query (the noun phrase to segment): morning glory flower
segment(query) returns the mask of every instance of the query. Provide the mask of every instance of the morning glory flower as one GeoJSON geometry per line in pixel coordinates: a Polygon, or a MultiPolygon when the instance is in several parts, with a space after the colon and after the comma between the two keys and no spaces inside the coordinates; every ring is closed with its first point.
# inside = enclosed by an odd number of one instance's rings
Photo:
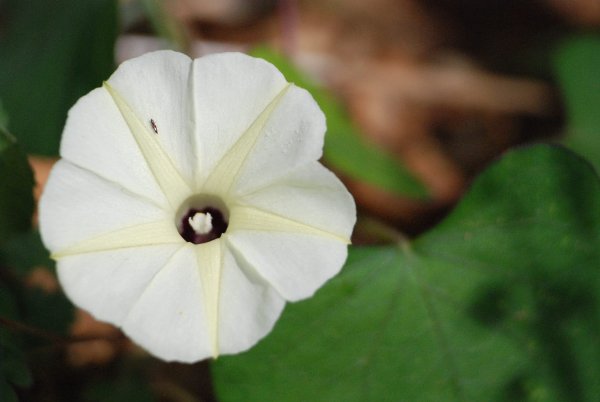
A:
{"type": "Polygon", "coordinates": [[[353,199],[338,179],[317,161],[321,156],[326,125],[322,112],[308,92],[287,82],[279,71],[267,62],[238,53],[212,55],[194,60],[172,51],[158,51],[124,62],[104,84],[80,99],[70,110],[63,134],[59,160],[53,168],[39,205],[41,236],[57,262],[58,277],[69,299],[99,319],[119,326],[134,341],[161,359],[188,362],[244,351],[269,333],[287,301],[306,299],[340,270],[347,256],[347,247],[356,216],[353,199]]]}

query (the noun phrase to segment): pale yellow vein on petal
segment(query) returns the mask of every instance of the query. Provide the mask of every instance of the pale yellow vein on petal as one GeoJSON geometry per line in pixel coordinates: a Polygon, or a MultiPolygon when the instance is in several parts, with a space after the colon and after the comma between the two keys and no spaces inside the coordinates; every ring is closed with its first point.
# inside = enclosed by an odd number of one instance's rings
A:
{"type": "Polygon", "coordinates": [[[195,134],[190,136],[191,146],[195,156],[195,167],[192,173],[193,174],[192,178],[193,182],[192,186],[195,186],[199,182],[199,178],[202,174],[202,168],[201,170],[203,154],[198,151],[198,138],[196,134],[198,129],[198,124],[199,118],[196,103],[197,103],[195,94],[197,90],[196,85],[196,77],[194,65],[195,61],[189,70],[188,77],[188,100],[190,104],[189,109],[192,117],[189,120],[190,128],[189,126],[190,132],[195,134]]]}
{"type": "Polygon", "coordinates": [[[217,358],[219,354],[218,334],[219,320],[219,307],[222,266],[224,259],[221,239],[215,239],[215,240],[205,243],[196,246],[196,253],[203,295],[203,304],[208,322],[208,326],[211,342],[211,347],[213,358],[217,358]]]}
{"type": "Polygon", "coordinates": [[[292,84],[288,82],[258,116],[248,128],[225,154],[205,182],[203,187],[206,191],[218,194],[227,194],[236,181],[243,166],[263,131],[265,126],[273,112],[276,108],[292,84]]]}
{"type": "Polygon", "coordinates": [[[253,207],[236,205],[230,210],[230,221],[228,231],[233,233],[238,230],[249,230],[269,232],[284,232],[320,236],[334,239],[349,245],[351,240],[348,237],[334,233],[288,218],[281,216],[271,212],[261,210],[253,207]]]}
{"type": "Polygon", "coordinates": [[[108,92],[112,98],[127,124],[149,168],[172,208],[178,208],[181,203],[191,194],[191,190],[155,136],[158,135],[151,131],[148,126],[143,124],[120,94],[107,82],[103,82],[103,86],[108,92]]]}
{"type": "Polygon", "coordinates": [[[183,242],[183,240],[175,228],[174,224],[168,220],[164,219],[158,221],[136,225],[101,234],[82,241],[70,247],[52,253],[51,258],[56,260],[68,256],[117,249],[164,244],[171,244],[183,242]]]}

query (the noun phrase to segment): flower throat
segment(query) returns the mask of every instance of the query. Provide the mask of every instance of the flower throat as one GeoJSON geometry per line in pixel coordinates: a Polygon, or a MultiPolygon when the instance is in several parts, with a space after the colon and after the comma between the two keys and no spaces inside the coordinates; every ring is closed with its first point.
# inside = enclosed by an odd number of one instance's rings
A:
{"type": "Polygon", "coordinates": [[[228,210],[220,198],[208,195],[195,195],[186,200],[180,207],[175,218],[175,222],[178,232],[185,241],[196,244],[206,243],[221,237],[226,231],[228,227],[228,210]]]}

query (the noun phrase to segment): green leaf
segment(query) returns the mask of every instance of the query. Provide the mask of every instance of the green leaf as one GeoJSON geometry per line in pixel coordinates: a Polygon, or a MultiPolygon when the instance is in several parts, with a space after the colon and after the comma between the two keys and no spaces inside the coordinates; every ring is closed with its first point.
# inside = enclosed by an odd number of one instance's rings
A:
{"type": "MultiPolygon", "coordinates": [[[[67,330],[73,319],[73,306],[62,292],[49,293],[36,287],[22,286],[19,293],[19,300],[21,305],[22,321],[32,326],[56,333],[67,333],[67,330]]],[[[31,230],[23,234],[15,235],[0,245],[0,264],[9,268],[24,281],[33,268],[45,267],[54,272],[54,263],[49,257],[49,253],[43,245],[38,230],[31,230]]]]}
{"type": "Polygon", "coordinates": [[[4,345],[0,346],[2,360],[0,363],[0,372],[4,373],[4,378],[11,383],[17,386],[24,387],[29,387],[32,383],[32,379],[31,372],[26,363],[24,354],[20,348],[15,347],[9,348],[4,345]]]}
{"type": "Polygon", "coordinates": [[[217,393],[222,402],[273,400],[281,402],[302,401],[437,401],[600,401],[600,303],[600,181],[589,164],[565,149],[543,145],[511,152],[480,175],[459,205],[443,223],[412,244],[384,248],[352,249],[345,270],[316,294],[312,299],[289,306],[271,334],[253,349],[240,356],[222,357],[212,366],[217,393]]]}
{"type": "MultiPolygon", "coordinates": [[[[1,401],[10,400],[11,394],[15,399],[14,392],[8,383],[21,387],[29,387],[32,383],[32,377],[19,341],[4,325],[4,323],[0,322],[0,391],[1,401]]],[[[17,307],[14,295],[9,288],[0,283],[0,318],[13,320],[17,318],[17,307]]]]}
{"type": "Polygon", "coordinates": [[[3,378],[0,375],[0,400],[4,402],[19,402],[16,395],[14,390],[10,384],[3,378]]]}
{"type": "Polygon", "coordinates": [[[33,178],[33,174],[26,157],[20,149],[13,137],[0,127],[0,244],[10,235],[15,232],[24,231],[30,228],[34,205],[33,194],[32,192],[34,183],[33,178]]]}
{"type": "Polygon", "coordinates": [[[1,101],[0,102],[0,129],[5,129],[9,126],[8,125],[9,120],[8,115],[1,101]]]}
{"type": "Polygon", "coordinates": [[[587,35],[573,37],[562,42],[556,51],[554,63],[559,84],[563,93],[566,109],[568,128],[568,136],[565,143],[591,161],[596,167],[600,166],[600,35],[587,35]]]}
{"type": "Polygon", "coordinates": [[[0,281],[0,316],[11,319],[15,319],[17,316],[17,307],[13,292],[7,287],[2,283],[0,281]]]}
{"type": "Polygon", "coordinates": [[[262,58],[273,64],[283,73],[287,80],[309,91],[321,108],[326,116],[328,129],[325,137],[324,156],[327,163],[342,173],[359,180],[365,181],[393,193],[414,198],[425,198],[429,195],[423,184],[419,181],[396,159],[390,154],[371,143],[367,142],[352,122],[340,103],[328,93],[317,86],[291,64],[291,62],[281,55],[266,47],[260,47],[251,52],[253,56],[262,58]]]}
{"type": "Polygon", "coordinates": [[[117,372],[118,376],[115,378],[99,380],[91,384],[86,390],[84,394],[84,400],[87,402],[102,402],[106,401],[117,402],[154,402],[156,399],[152,393],[147,379],[140,375],[141,373],[130,370],[122,370],[117,372]]]}
{"type": "Polygon", "coordinates": [[[42,266],[50,269],[54,268],[55,264],[51,259],[48,251],[43,244],[38,230],[30,230],[30,231],[14,235],[9,239],[0,245],[0,264],[11,268],[12,271],[23,277],[27,275],[34,268],[42,266]]]}
{"type": "MultiPolygon", "coordinates": [[[[73,305],[62,292],[48,293],[41,289],[37,288],[24,288],[21,297],[21,301],[23,305],[23,311],[22,318],[23,322],[32,327],[39,328],[54,333],[67,334],[74,317],[74,309],[73,305]]],[[[35,338],[32,342],[45,344],[47,341],[35,338]]]]}
{"type": "Polygon", "coordinates": [[[114,68],[114,45],[117,33],[116,0],[27,0],[6,0],[0,3],[0,13],[3,18],[3,34],[0,39],[0,93],[11,119],[11,129],[19,138],[27,152],[56,156],[62,130],[68,110],[79,97],[101,84],[102,80],[107,78],[114,68]]]}

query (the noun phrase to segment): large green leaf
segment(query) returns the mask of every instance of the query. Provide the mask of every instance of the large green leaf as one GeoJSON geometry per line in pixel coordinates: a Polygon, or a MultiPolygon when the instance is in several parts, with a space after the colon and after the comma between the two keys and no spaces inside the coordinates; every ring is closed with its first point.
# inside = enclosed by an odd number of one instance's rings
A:
{"type": "Polygon", "coordinates": [[[554,64],[564,99],[566,108],[568,128],[567,144],[579,153],[587,157],[596,167],[600,166],[600,35],[576,36],[562,42],[556,51],[554,64]]]}
{"type": "Polygon", "coordinates": [[[287,80],[307,89],[312,95],[323,111],[327,119],[327,134],[325,138],[324,153],[325,160],[334,168],[351,177],[368,182],[388,191],[405,196],[417,198],[425,198],[429,194],[423,184],[419,181],[396,159],[384,150],[365,140],[352,122],[340,103],[324,90],[315,85],[283,56],[265,47],[254,49],[252,55],[267,60],[276,66],[283,73],[287,80]]]}
{"type": "Polygon", "coordinates": [[[481,174],[460,204],[443,223],[417,241],[379,249],[353,249],[344,272],[319,291],[314,298],[288,307],[272,334],[253,349],[239,356],[221,357],[214,365],[215,386],[222,402],[255,401],[424,401],[600,401],[600,301],[600,181],[590,166],[574,154],[559,147],[539,146],[512,152],[481,174]]]}
{"type": "Polygon", "coordinates": [[[60,136],[68,110],[79,97],[100,84],[114,69],[114,47],[117,31],[116,0],[6,0],[0,3],[0,13],[4,26],[0,41],[0,94],[10,117],[11,131],[17,135],[27,152],[51,155],[57,154],[60,136]]]}
{"type": "Polygon", "coordinates": [[[11,234],[15,232],[24,231],[30,228],[34,205],[33,194],[32,192],[34,183],[33,178],[33,174],[25,156],[12,136],[0,126],[0,244],[4,240],[11,234]]]}

